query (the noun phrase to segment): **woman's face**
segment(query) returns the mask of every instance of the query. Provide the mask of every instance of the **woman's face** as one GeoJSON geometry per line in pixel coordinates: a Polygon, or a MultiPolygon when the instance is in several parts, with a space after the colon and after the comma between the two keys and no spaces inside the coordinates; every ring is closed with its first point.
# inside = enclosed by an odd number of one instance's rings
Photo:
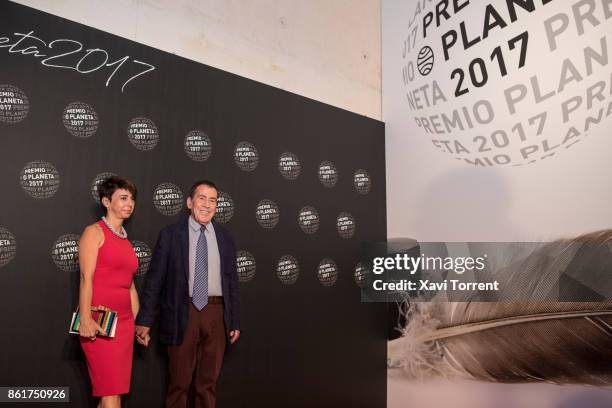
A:
{"type": "Polygon", "coordinates": [[[117,189],[113,194],[110,200],[103,198],[102,203],[107,209],[107,216],[112,214],[115,218],[122,219],[126,219],[130,217],[134,209],[135,202],[133,197],[131,193],[127,190],[123,189],[117,189]]]}

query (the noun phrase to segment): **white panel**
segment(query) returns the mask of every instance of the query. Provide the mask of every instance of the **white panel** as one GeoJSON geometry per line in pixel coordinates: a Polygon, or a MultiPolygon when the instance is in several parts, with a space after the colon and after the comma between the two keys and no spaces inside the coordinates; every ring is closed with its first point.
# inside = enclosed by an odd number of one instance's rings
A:
{"type": "Polygon", "coordinates": [[[612,16],[610,0],[555,1],[544,5],[542,1],[533,1],[535,11],[529,12],[517,7],[514,23],[505,2],[383,0],[383,119],[386,123],[387,151],[388,234],[392,237],[411,237],[421,240],[534,240],[555,238],[612,227],[612,194],[610,153],[612,149],[612,79],[610,65],[612,54],[612,16]],[[433,70],[425,76],[417,70],[418,54],[424,45],[431,47],[434,57],[433,70]],[[512,50],[508,41],[526,31],[529,36],[524,67],[520,68],[520,41],[512,50]],[[492,107],[494,118],[488,123],[477,123],[472,112],[474,105],[492,107]],[[454,110],[458,111],[465,127],[447,130],[442,124],[442,115],[452,116],[454,110]],[[456,68],[466,71],[467,94],[455,96],[458,79],[450,77],[456,68]],[[468,66],[473,65],[477,84],[483,83],[476,58],[481,58],[488,73],[488,81],[480,87],[471,84],[468,66]],[[580,103],[564,124],[562,105],[573,98],[580,103]],[[525,95],[512,112],[504,94],[505,90],[515,96],[524,89],[525,95]],[[506,64],[507,75],[502,77],[497,59],[490,57],[499,46],[506,64]],[[548,114],[541,135],[536,135],[537,121],[529,122],[529,118],[542,113],[548,114]],[[585,62],[584,51],[602,54],[603,63],[592,61],[591,73],[585,62]],[[458,38],[445,61],[443,50],[444,38],[451,38],[455,33],[458,38]],[[585,131],[585,118],[601,114],[602,120],[585,131]],[[434,81],[444,95],[434,106],[432,91],[434,81]],[[415,74],[404,81],[401,70],[411,63],[415,74]],[[468,47],[463,45],[461,29],[463,23],[467,42],[480,38],[479,43],[468,47]],[[595,95],[601,86],[601,96],[588,103],[587,89],[592,86],[595,95]],[[496,20],[490,10],[488,20],[484,8],[491,3],[503,21],[496,20]],[[474,124],[470,129],[461,110],[467,108],[474,124]],[[565,140],[571,126],[578,128],[579,136],[565,140]],[[484,35],[485,21],[506,26],[493,27],[484,35]],[[424,21],[429,21],[428,12],[432,15],[426,38],[423,33],[424,21]],[[517,126],[520,122],[525,130],[525,141],[521,140],[517,126]],[[508,142],[499,132],[495,141],[491,136],[498,130],[506,131],[508,142]],[[440,11],[440,26],[436,27],[436,4],[440,11]],[[454,14],[453,4],[466,6],[454,14]],[[557,36],[547,35],[547,24],[551,32],[560,31],[557,36]],[[455,141],[470,152],[457,150],[455,141]],[[408,101],[406,94],[412,94],[414,107],[408,101]],[[535,90],[531,78],[538,81],[539,88],[535,90]],[[450,154],[442,141],[449,141],[450,154]],[[412,50],[404,49],[406,39],[412,50]]]}

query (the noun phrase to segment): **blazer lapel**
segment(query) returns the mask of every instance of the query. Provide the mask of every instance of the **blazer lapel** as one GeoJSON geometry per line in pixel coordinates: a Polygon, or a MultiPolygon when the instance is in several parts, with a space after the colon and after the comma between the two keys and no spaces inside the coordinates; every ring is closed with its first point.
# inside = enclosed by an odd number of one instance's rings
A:
{"type": "Polygon", "coordinates": [[[181,224],[179,230],[179,236],[180,258],[181,258],[186,279],[188,282],[189,276],[189,245],[188,226],[189,218],[186,218],[181,224]]]}
{"type": "Polygon", "coordinates": [[[223,255],[225,252],[226,247],[224,238],[220,231],[221,228],[217,222],[213,221],[211,221],[213,224],[215,232],[219,253],[220,261],[221,275],[223,278],[224,268],[223,255]]]}

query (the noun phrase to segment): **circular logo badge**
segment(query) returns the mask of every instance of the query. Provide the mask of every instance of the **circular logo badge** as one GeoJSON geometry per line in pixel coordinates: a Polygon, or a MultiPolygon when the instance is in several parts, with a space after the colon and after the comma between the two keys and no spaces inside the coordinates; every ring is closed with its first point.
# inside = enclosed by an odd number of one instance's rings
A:
{"type": "Polygon", "coordinates": [[[328,161],[323,161],[319,166],[318,175],[319,179],[323,186],[330,188],[334,187],[336,185],[338,178],[338,174],[337,170],[335,166],[332,162],[328,161]]]}
{"type": "Polygon", "coordinates": [[[282,283],[287,285],[294,284],[297,280],[299,276],[299,265],[297,261],[293,256],[289,255],[283,255],[279,260],[277,264],[277,275],[281,282],[282,283]]]}
{"type": "Polygon", "coordinates": [[[98,186],[104,181],[110,177],[115,176],[116,176],[116,174],[111,172],[104,172],[95,176],[91,183],[91,190],[92,196],[97,203],[101,202],[100,201],[98,191],[98,186]]]}
{"type": "Polygon", "coordinates": [[[364,288],[368,286],[371,275],[371,271],[367,264],[363,262],[359,262],[355,267],[354,278],[356,285],[361,288],[364,288]]]}
{"type": "MultiPolygon", "coordinates": [[[[394,90],[392,109],[403,112],[392,120],[392,128],[420,139],[417,150],[399,140],[393,140],[388,148],[395,150],[393,165],[400,164],[403,155],[414,160],[413,165],[430,166],[434,159],[424,157],[426,143],[446,159],[447,164],[435,163],[437,167],[459,162],[488,171],[494,167],[514,168],[532,165],[543,160],[555,160],[575,145],[595,152],[610,133],[609,121],[600,120],[610,113],[609,25],[611,8],[592,0],[580,2],[569,1],[557,2],[554,7],[544,5],[551,2],[514,1],[474,2],[452,3],[462,8],[460,22],[439,18],[441,9],[416,1],[402,9],[395,8],[398,32],[392,36],[398,41],[394,57],[389,56],[385,65],[394,81],[386,88],[394,90]],[[483,28],[470,35],[466,25],[483,28]],[[507,14],[511,16],[512,30],[506,30],[507,14]],[[599,23],[602,18],[608,21],[608,29],[599,23]],[[582,25],[587,15],[591,24],[582,25]],[[430,24],[435,12],[436,24],[430,24]]],[[[436,6],[445,7],[450,1],[435,1],[436,6]]],[[[575,159],[567,158],[563,166],[570,167],[575,159]]]]}
{"type": "Polygon", "coordinates": [[[279,218],[279,209],[275,202],[271,200],[265,199],[259,202],[256,208],[256,217],[257,221],[261,227],[268,229],[272,229],[278,224],[279,218]]]}
{"type": "Polygon", "coordinates": [[[243,250],[237,251],[237,270],[238,274],[239,282],[247,282],[253,279],[255,275],[256,269],[256,264],[255,259],[252,254],[243,250]]]}
{"type": "Polygon", "coordinates": [[[363,194],[368,194],[371,189],[371,178],[368,172],[362,169],[360,169],[355,172],[354,177],[354,186],[358,193],[363,194]]]}
{"type": "Polygon", "coordinates": [[[342,238],[349,239],[354,235],[356,227],[355,220],[351,214],[347,212],[341,212],[337,218],[337,230],[339,234],[342,238]]]}
{"type": "Polygon", "coordinates": [[[259,157],[258,152],[254,145],[248,142],[244,141],[237,144],[235,148],[234,154],[234,158],[235,162],[241,170],[249,172],[254,170],[258,166],[259,157]]]}
{"type": "Polygon", "coordinates": [[[10,123],[12,124],[17,123],[26,118],[29,112],[29,102],[25,93],[15,86],[6,84],[0,85],[0,122],[10,123]]]}
{"type": "Polygon", "coordinates": [[[0,268],[6,265],[15,257],[17,249],[17,244],[15,238],[11,232],[7,229],[3,227],[0,227],[0,268]]]}
{"type": "Polygon", "coordinates": [[[52,197],[59,190],[60,184],[60,175],[53,165],[45,161],[33,161],[26,164],[19,174],[21,186],[27,194],[36,199],[44,199],[52,197]]]}
{"type": "Polygon", "coordinates": [[[323,286],[332,286],[336,283],[338,276],[338,269],[336,263],[332,259],[326,258],[319,263],[317,275],[320,282],[323,286]]]}
{"type": "Polygon", "coordinates": [[[79,236],[75,234],[66,234],[61,236],[54,242],[51,253],[52,260],[59,269],[68,272],[74,272],[79,269],[78,246],[79,236]]]}
{"type": "Polygon", "coordinates": [[[290,152],[285,152],[280,155],[278,167],[280,172],[283,177],[289,180],[295,180],[300,175],[301,171],[301,165],[299,160],[297,156],[290,152]]]}
{"type": "Polygon", "coordinates": [[[233,200],[229,194],[225,192],[219,191],[217,201],[217,208],[214,216],[215,220],[221,223],[226,223],[230,221],[233,216],[235,207],[233,200]]]}
{"type": "Polygon", "coordinates": [[[143,151],[148,151],[153,149],[157,144],[159,140],[159,133],[157,128],[153,121],[147,118],[142,117],[138,117],[131,120],[127,129],[128,138],[131,144],[137,149],[143,151]]]}
{"type": "Polygon", "coordinates": [[[142,276],[146,274],[149,268],[152,256],[152,252],[150,248],[146,243],[132,239],[131,243],[133,247],[135,253],[138,259],[138,269],[135,276],[142,276]]]}
{"type": "Polygon", "coordinates": [[[212,145],[210,137],[200,130],[191,130],[186,136],[184,142],[184,149],[188,157],[192,160],[202,162],[207,160],[211,156],[212,150],[212,145]]]}
{"type": "Polygon", "coordinates": [[[99,122],[97,113],[95,111],[90,105],[82,102],[71,102],[64,110],[62,116],[64,125],[68,132],[74,136],[81,138],[88,138],[94,135],[97,131],[99,122]]]}
{"type": "Polygon", "coordinates": [[[162,183],[154,189],[153,202],[155,207],[162,215],[169,216],[173,216],[179,213],[183,207],[184,198],[181,189],[173,183],[162,183]]]}
{"type": "Polygon", "coordinates": [[[298,216],[298,222],[300,227],[302,231],[308,234],[312,234],[318,231],[320,223],[319,219],[319,215],[317,211],[314,207],[310,206],[305,206],[300,209],[298,216]]]}
{"type": "Polygon", "coordinates": [[[421,48],[417,57],[417,68],[420,74],[424,76],[428,75],[431,71],[433,67],[434,59],[434,54],[432,49],[428,45],[421,48]]]}

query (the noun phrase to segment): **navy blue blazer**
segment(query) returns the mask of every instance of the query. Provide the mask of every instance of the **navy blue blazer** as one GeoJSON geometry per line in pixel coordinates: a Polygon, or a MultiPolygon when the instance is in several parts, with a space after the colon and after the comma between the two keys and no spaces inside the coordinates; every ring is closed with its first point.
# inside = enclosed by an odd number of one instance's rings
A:
{"type": "MultiPolygon", "coordinates": [[[[159,336],[162,343],[170,345],[177,345],[182,343],[189,313],[190,298],[189,300],[188,281],[189,269],[188,264],[189,250],[188,217],[177,223],[166,227],[160,231],[151,262],[144,284],[139,294],[140,309],[136,319],[136,324],[151,328],[159,316],[159,336]]],[[[236,263],[236,251],[234,241],[228,230],[212,220],[214,227],[220,255],[221,277],[224,311],[225,334],[227,339],[230,330],[240,330],[239,315],[239,293],[236,263]]]]}

